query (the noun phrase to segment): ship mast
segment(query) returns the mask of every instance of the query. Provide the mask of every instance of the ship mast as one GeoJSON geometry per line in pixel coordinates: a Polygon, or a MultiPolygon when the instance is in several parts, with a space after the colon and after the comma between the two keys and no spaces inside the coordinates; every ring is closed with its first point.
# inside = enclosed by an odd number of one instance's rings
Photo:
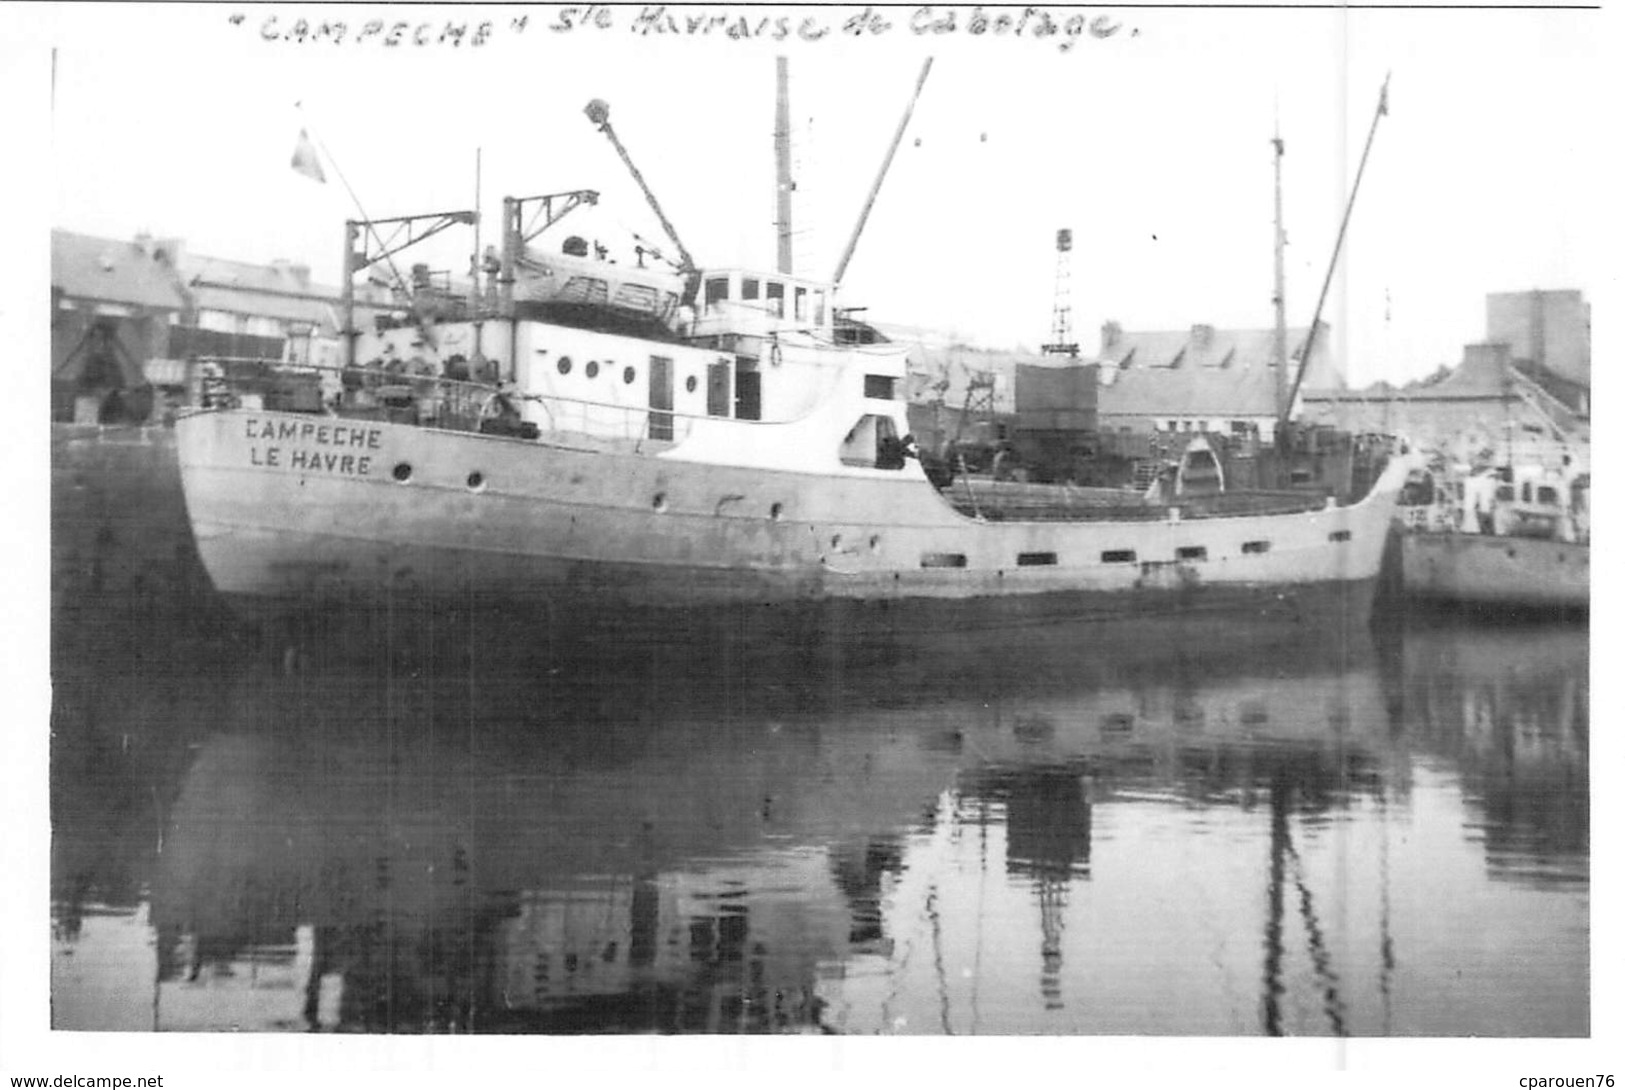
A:
{"type": "Polygon", "coordinates": [[[794,186],[791,173],[790,118],[788,86],[788,58],[780,55],[776,60],[776,93],[775,152],[777,216],[775,224],[777,231],[777,272],[787,275],[793,274],[792,247],[792,193],[794,186]]]}
{"type": "Polygon", "coordinates": [[[1276,364],[1275,382],[1277,420],[1285,420],[1290,414],[1287,371],[1289,366],[1285,301],[1285,269],[1284,252],[1286,243],[1282,202],[1282,160],[1284,156],[1284,143],[1279,134],[1279,125],[1277,120],[1276,132],[1272,140],[1274,152],[1274,201],[1275,223],[1274,258],[1274,349],[1276,364]]]}

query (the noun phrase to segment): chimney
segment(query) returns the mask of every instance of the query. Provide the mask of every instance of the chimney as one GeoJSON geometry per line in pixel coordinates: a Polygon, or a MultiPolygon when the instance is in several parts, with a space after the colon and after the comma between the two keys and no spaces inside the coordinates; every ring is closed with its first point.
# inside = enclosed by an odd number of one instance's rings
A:
{"type": "Polygon", "coordinates": [[[1120,323],[1116,321],[1106,321],[1101,328],[1101,353],[1105,354],[1118,346],[1121,340],[1122,330],[1120,323]]]}
{"type": "Polygon", "coordinates": [[[285,258],[277,258],[270,261],[270,266],[276,273],[280,280],[292,282],[283,286],[285,290],[306,290],[309,286],[310,269],[308,265],[291,261],[285,258]]]}
{"type": "Polygon", "coordinates": [[[151,240],[151,251],[153,259],[177,269],[182,257],[184,245],[183,240],[179,238],[159,238],[151,240]]]}
{"type": "Polygon", "coordinates": [[[1501,374],[1512,361],[1512,349],[1510,345],[1500,342],[1464,345],[1462,367],[1474,369],[1486,369],[1495,374],[1501,374]]]}

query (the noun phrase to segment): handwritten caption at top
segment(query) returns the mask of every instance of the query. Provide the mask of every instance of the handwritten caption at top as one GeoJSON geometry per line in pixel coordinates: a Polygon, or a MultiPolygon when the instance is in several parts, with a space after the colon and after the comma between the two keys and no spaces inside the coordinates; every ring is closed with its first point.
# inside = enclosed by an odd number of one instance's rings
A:
{"type": "Polygon", "coordinates": [[[647,38],[698,38],[814,42],[830,38],[878,37],[899,34],[926,37],[948,35],[1052,41],[1061,52],[1069,52],[1081,39],[1110,39],[1125,29],[1113,16],[1070,9],[957,7],[926,5],[907,11],[870,7],[846,10],[800,9],[788,14],[721,12],[682,5],[646,5],[636,9],[615,5],[588,4],[556,7],[543,16],[522,15],[505,21],[372,19],[361,22],[270,14],[250,19],[240,12],[230,16],[231,25],[256,29],[265,42],[382,47],[483,47],[500,38],[516,38],[531,33],[591,35],[618,30],[647,38]]]}

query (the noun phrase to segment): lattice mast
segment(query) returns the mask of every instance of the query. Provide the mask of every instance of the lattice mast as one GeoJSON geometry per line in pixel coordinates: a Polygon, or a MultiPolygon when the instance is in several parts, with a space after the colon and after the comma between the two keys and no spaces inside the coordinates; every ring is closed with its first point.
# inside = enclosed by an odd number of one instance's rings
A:
{"type": "Polygon", "coordinates": [[[1056,250],[1057,254],[1051,342],[1042,345],[1042,351],[1049,355],[1066,355],[1075,358],[1078,354],[1078,345],[1072,338],[1070,291],[1072,235],[1069,228],[1060,228],[1056,235],[1056,250]]]}

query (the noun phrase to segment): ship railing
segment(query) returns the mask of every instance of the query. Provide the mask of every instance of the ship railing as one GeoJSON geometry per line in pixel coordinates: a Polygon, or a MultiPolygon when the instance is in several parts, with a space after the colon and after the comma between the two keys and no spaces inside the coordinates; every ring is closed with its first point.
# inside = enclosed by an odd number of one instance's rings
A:
{"type": "Polygon", "coordinates": [[[1006,481],[976,480],[961,476],[942,491],[945,499],[963,513],[990,521],[1150,521],[1168,519],[1176,509],[1186,519],[1295,514],[1325,506],[1326,498],[1317,493],[1253,490],[1178,496],[1158,502],[1130,490],[1006,481]]]}
{"type": "Polygon", "coordinates": [[[633,443],[675,443],[686,439],[693,431],[698,421],[717,418],[673,410],[549,394],[524,394],[520,400],[537,406],[550,432],[621,440],[633,443]]]}
{"type": "Polygon", "coordinates": [[[477,429],[480,420],[499,411],[493,403],[505,393],[496,383],[450,377],[436,372],[410,371],[403,366],[355,365],[351,366],[206,356],[197,360],[201,376],[200,403],[205,407],[244,407],[307,413],[333,412],[348,417],[477,429]]]}
{"type": "Polygon", "coordinates": [[[337,366],[227,357],[200,358],[202,406],[316,413],[330,412],[351,419],[375,419],[426,427],[533,438],[544,432],[640,444],[674,443],[689,436],[698,422],[718,417],[597,400],[516,392],[510,385],[384,365],[337,366]],[[526,405],[536,406],[533,412],[523,412],[526,405]]]}

